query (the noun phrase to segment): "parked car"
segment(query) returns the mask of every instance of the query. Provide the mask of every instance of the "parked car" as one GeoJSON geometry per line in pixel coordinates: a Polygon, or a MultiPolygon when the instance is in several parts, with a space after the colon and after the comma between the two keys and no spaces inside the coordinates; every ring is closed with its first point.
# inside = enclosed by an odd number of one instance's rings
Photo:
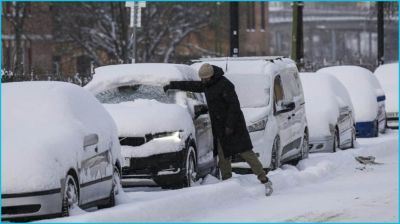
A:
{"type": "Polygon", "coordinates": [[[356,139],[355,122],[353,115],[353,108],[350,97],[345,87],[334,77],[330,75],[317,75],[314,73],[301,73],[300,76],[303,88],[305,100],[307,118],[309,130],[309,142],[310,152],[335,152],[337,148],[344,149],[353,148],[356,139]]]}
{"type": "Polygon", "coordinates": [[[373,76],[372,72],[364,68],[356,66],[332,66],[334,67],[329,67],[318,70],[317,73],[321,73],[334,75],[346,88],[351,98],[354,109],[354,113],[356,122],[356,133],[357,137],[377,137],[379,133],[384,133],[386,128],[385,96],[385,94],[383,90],[375,76],[373,76]]]}
{"type": "MultiPolygon", "coordinates": [[[[221,67],[226,71],[225,76],[234,84],[247,125],[255,152],[259,158],[264,168],[275,169],[279,167],[283,163],[308,157],[308,136],[309,136],[305,112],[303,92],[296,65],[292,60],[280,57],[238,57],[236,58],[217,58],[211,59],[207,58],[199,60],[191,66],[197,69],[205,62],[221,67]]],[[[240,157],[235,157],[233,167],[240,168],[250,168],[240,157]]]]}
{"type": "Polygon", "coordinates": [[[207,112],[206,103],[203,94],[178,91],[169,91],[167,95],[163,90],[163,86],[171,81],[188,80],[198,80],[197,72],[188,65],[166,64],[143,64],[112,65],[96,68],[94,78],[85,88],[94,93],[110,113],[117,125],[124,161],[122,172],[123,180],[135,178],[153,178],[156,183],[163,187],[189,187],[198,179],[207,175],[217,173],[216,160],[213,155],[213,141],[210,118],[207,112]]]}
{"type": "Polygon", "coordinates": [[[88,92],[76,85],[59,82],[19,82],[2,84],[3,103],[2,146],[2,220],[22,221],[60,216],[68,216],[70,210],[74,205],[83,208],[94,206],[107,207],[115,205],[115,196],[118,192],[121,156],[115,123],[101,104],[88,92]]]}
{"type": "Polygon", "coordinates": [[[398,129],[398,104],[399,100],[398,96],[399,86],[399,74],[398,63],[393,63],[389,64],[385,64],[380,66],[375,70],[374,74],[379,81],[381,85],[385,92],[386,98],[385,105],[386,109],[387,127],[394,128],[398,129]]]}

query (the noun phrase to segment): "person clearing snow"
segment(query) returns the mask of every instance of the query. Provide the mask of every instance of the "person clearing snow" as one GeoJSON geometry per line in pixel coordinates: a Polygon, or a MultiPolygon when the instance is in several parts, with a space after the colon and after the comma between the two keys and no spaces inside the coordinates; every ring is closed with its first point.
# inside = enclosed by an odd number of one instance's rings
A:
{"type": "Polygon", "coordinates": [[[222,179],[225,180],[232,177],[231,157],[238,153],[250,166],[253,172],[261,183],[265,185],[267,197],[272,194],[272,182],[268,179],[260,161],[252,150],[252,145],[243,114],[240,108],[240,104],[233,84],[227,78],[223,77],[224,73],[220,67],[204,63],[201,67],[198,73],[202,81],[171,81],[169,85],[164,86],[164,92],[173,89],[194,92],[204,92],[206,97],[213,130],[214,140],[218,147],[214,147],[214,154],[218,155],[219,161],[218,163],[221,171],[222,179]]]}

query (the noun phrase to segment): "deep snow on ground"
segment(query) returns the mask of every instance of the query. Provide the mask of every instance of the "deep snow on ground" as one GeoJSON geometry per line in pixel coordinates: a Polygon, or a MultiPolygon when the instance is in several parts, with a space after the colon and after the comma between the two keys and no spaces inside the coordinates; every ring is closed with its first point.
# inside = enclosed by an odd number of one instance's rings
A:
{"type": "Polygon", "coordinates": [[[389,130],[387,134],[382,135],[378,138],[358,139],[357,148],[331,153],[323,153],[313,154],[307,159],[300,162],[297,166],[285,165],[281,168],[268,174],[274,185],[274,194],[269,197],[264,196],[264,187],[259,184],[254,175],[236,175],[228,181],[220,181],[210,176],[199,182],[197,187],[175,190],[163,190],[158,187],[147,187],[125,188],[125,192],[119,195],[117,199],[118,205],[112,208],[88,212],[76,209],[71,217],[56,219],[50,221],[71,222],[116,222],[120,221],[143,222],[195,221],[200,222],[242,222],[303,221],[352,221],[376,222],[385,221],[398,222],[398,132],[389,130]],[[384,164],[378,165],[362,165],[356,162],[354,157],[359,155],[367,156],[371,155],[376,157],[376,161],[384,164]]]}

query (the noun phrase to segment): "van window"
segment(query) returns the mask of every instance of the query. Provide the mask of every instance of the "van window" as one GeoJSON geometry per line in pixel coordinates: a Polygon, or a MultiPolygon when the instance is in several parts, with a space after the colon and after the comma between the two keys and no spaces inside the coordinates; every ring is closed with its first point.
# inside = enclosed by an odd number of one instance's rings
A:
{"type": "Polygon", "coordinates": [[[275,105],[279,104],[277,103],[284,100],[284,93],[282,83],[280,76],[276,76],[274,82],[274,101],[275,105]]]}

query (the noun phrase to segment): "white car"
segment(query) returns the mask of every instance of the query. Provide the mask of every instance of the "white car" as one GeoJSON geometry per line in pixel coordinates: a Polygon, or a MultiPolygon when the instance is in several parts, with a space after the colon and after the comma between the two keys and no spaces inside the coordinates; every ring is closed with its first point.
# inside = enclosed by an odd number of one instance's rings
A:
{"type": "MultiPolygon", "coordinates": [[[[234,84],[252,141],[254,151],[259,158],[264,168],[269,169],[276,169],[283,163],[308,157],[309,148],[308,145],[308,138],[309,134],[305,111],[303,92],[296,65],[292,60],[281,57],[239,57],[235,58],[217,58],[211,59],[207,58],[201,59],[191,66],[197,69],[204,63],[209,63],[221,67],[225,72],[225,76],[234,84]]],[[[248,164],[244,162],[241,158],[235,157],[233,167],[238,168],[249,168],[248,164]]]]}
{"type": "Polygon", "coordinates": [[[310,152],[335,152],[337,148],[344,149],[354,147],[354,143],[356,139],[355,122],[353,116],[353,108],[350,97],[345,87],[334,77],[330,75],[317,75],[314,73],[301,73],[300,76],[302,83],[306,106],[306,112],[309,130],[309,142],[310,152]]]}
{"type": "Polygon", "coordinates": [[[386,107],[387,127],[392,128],[398,128],[398,104],[399,100],[398,96],[399,86],[399,72],[398,63],[392,63],[390,64],[385,64],[380,66],[375,70],[374,74],[379,81],[381,85],[385,92],[386,97],[386,101],[385,105],[386,107]]]}
{"type": "Polygon", "coordinates": [[[323,68],[317,71],[317,73],[326,74],[330,74],[336,77],[346,88],[351,98],[354,109],[354,114],[356,122],[356,133],[357,137],[377,137],[379,133],[384,133],[386,128],[385,96],[385,94],[376,77],[367,69],[356,66],[334,66],[332,67],[323,68]]]}
{"type": "Polygon", "coordinates": [[[151,178],[162,187],[189,187],[200,178],[210,174],[217,175],[216,160],[213,155],[213,139],[210,119],[206,109],[206,104],[203,94],[178,91],[169,91],[167,95],[163,90],[163,86],[172,81],[199,80],[197,72],[188,65],[168,64],[150,64],[145,63],[141,64],[112,65],[97,68],[92,81],[84,87],[91,92],[100,100],[116,122],[124,159],[124,164],[122,170],[123,183],[127,183],[130,179],[143,178],[151,178]]]}
{"type": "Polygon", "coordinates": [[[2,84],[3,105],[2,142],[2,220],[14,220],[21,221],[59,216],[68,216],[70,210],[74,205],[82,208],[94,206],[109,207],[115,205],[115,196],[118,192],[121,156],[115,123],[105,109],[91,94],[80,87],[72,84],[60,82],[19,82],[2,84]]]}

